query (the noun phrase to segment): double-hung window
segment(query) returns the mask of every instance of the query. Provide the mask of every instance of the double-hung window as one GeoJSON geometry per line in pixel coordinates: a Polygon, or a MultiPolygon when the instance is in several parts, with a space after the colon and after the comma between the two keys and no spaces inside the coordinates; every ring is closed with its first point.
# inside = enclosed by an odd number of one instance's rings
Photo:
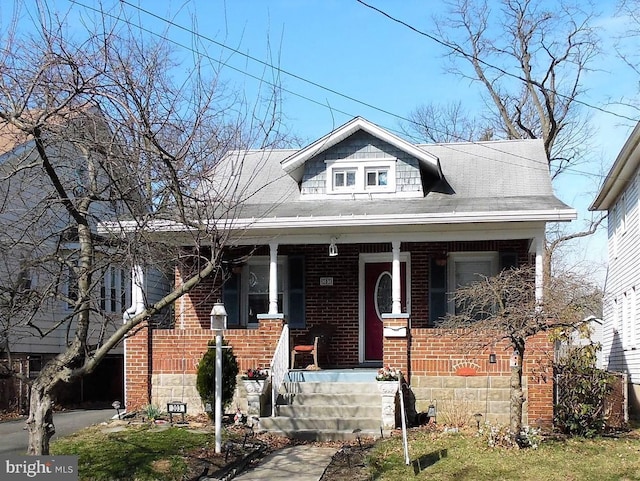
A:
{"type": "Polygon", "coordinates": [[[114,265],[111,265],[104,270],[100,285],[100,307],[104,312],[117,313],[123,312],[129,305],[131,299],[130,284],[130,276],[127,270],[114,265]]]}
{"type": "MultiPolygon", "coordinates": [[[[223,287],[224,302],[228,315],[227,323],[230,328],[247,327],[258,327],[258,314],[265,314],[269,312],[269,295],[270,261],[268,256],[254,256],[241,268],[230,273],[223,287]]],[[[288,321],[290,327],[304,327],[304,258],[300,256],[278,257],[277,294],[279,312],[284,314],[288,321]]]]}
{"type": "Polygon", "coordinates": [[[356,185],[357,169],[333,169],[333,189],[336,190],[349,189],[353,189],[356,185]]]}
{"type": "Polygon", "coordinates": [[[367,189],[378,187],[386,187],[388,184],[389,170],[386,168],[371,168],[365,170],[366,176],[366,185],[367,189]]]}
{"type": "MultiPolygon", "coordinates": [[[[448,265],[448,273],[449,291],[452,295],[458,288],[466,286],[481,280],[486,277],[492,277],[498,273],[499,265],[499,257],[498,252],[470,252],[468,253],[451,253],[448,265]]],[[[453,298],[450,296],[448,311],[453,314],[457,311],[453,298]]]]}

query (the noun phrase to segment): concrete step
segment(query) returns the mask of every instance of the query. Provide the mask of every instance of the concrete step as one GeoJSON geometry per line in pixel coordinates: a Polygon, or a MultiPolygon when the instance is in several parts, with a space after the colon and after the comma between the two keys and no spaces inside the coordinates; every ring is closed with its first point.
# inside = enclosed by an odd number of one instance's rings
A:
{"type": "Polygon", "coordinates": [[[276,409],[277,417],[260,418],[260,429],[298,439],[326,441],[352,440],[362,436],[380,437],[381,433],[382,414],[381,399],[375,379],[376,369],[346,369],[344,370],[310,371],[291,371],[279,391],[276,409]]]}
{"type": "Polygon", "coordinates": [[[291,370],[288,374],[288,380],[294,382],[308,382],[341,383],[374,382],[377,373],[377,369],[365,368],[357,368],[355,369],[338,369],[311,371],[301,370],[291,370]]]}
{"type": "Polygon", "coordinates": [[[374,394],[379,395],[379,393],[376,382],[356,382],[352,383],[340,382],[285,382],[281,388],[280,392],[291,393],[297,394],[302,393],[306,394],[311,393],[342,394],[374,394]]]}
{"type": "Polygon", "coordinates": [[[332,432],[353,432],[357,430],[369,432],[379,432],[381,423],[380,417],[368,418],[350,418],[346,419],[333,417],[331,418],[300,418],[280,417],[260,418],[260,429],[268,431],[290,432],[297,431],[321,431],[325,433],[332,432]]]}
{"type": "Polygon", "coordinates": [[[346,419],[359,418],[372,418],[381,419],[381,405],[379,399],[377,405],[373,406],[357,405],[348,406],[346,405],[332,405],[334,406],[318,405],[309,406],[301,405],[279,405],[276,407],[277,417],[304,418],[328,418],[333,417],[346,419]]]}
{"type": "Polygon", "coordinates": [[[322,430],[299,430],[285,431],[275,430],[278,434],[289,438],[304,441],[308,441],[327,442],[331,441],[335,442],[354,441],[359,438],[367,438],[365,437],[377,438],[384,436],[388,437],[390,433],[388,430],[383,433],[380,429],[376,430],[341,431],[331,430],[324,431],[322,430]]]}
{"type": "Polygon", "coordinates": [[[343,406],[347,405],[362,406],[380,406],[381,401],[379,394],[349,394],[339,393],[335,394],[323,393],[301,393],[297,394],[282,395],[278,397],[278,404],[298,405],[315,406],[313,405],[326,406],[343,406]]]}

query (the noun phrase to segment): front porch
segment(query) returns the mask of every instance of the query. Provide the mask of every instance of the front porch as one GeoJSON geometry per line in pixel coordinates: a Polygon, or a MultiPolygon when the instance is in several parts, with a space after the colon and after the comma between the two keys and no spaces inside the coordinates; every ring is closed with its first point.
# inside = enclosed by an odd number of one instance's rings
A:
{"type": "MultiPolygon", "coordinates": [[[[510,352],[504,344],[495,345],[491,350],[471,351],[459,341],[459,333],[430,328],[411,328],[408,316],[384,317],[387,335],[383,339],[383,362],[402,371],[411,389],[415,411],[426,413],[431,405],[437,409],[437,422],[445,422],[447,413],[458,415],[481,413],[484,421],[496,424],[507,424],[509,419],[510,352]]],[[[261,413],[262,417],[294,417],[301,432],[310,433],[312,421],[304,420],[305,413],[312,418],[335,419],[324,423],[335,423],[345,431],[360,429],[367,423],[367,430],[378,432],[383,424],[380,404],[369,406],[370,412],[362,417],[368,421],[353,421],[360,427],[353,427],[342,421],[355,414],[341,402],[328,401],[327,396],[331,394],[344,401],[347,393],[361,392],[370,401],[373,388],[365,383],[375,378],[376,368],[361,368],[337,369],[324,367],[319,371],[289,368],[290,332],[284,319],[263,316],[257,329],[244,330],[230,329],[224,331],[224,337],[233,348],[241,371],[258,366],[270,368],[272,389],[268,398],[277,400],[275,406],[266,399],[261,413]],[[307,388],[324,394],[320,416],[296,406],[295,395],[304,393],[307,388]],[[330,413],[326,406],[336,406],[330,413]],[[374,430],[372,420],[379,420],[374,430]],[[340,391],[340,383],[347,391],[340,391]]],[[[127,410],[135,410],[151,403],[163,408],[170,401],[187,402],[189,414],[203,412],[204,408],[195,388],[197,365],[213,335],[209,329],[150,329],[146,326],[127,340],[127,410]]],[[[541,335],[529,341],[523,370],[525,392],[524,423],[551,425],[553,414],[551,365],[552,344],[541,335]]],[[[247,396],[240,380],[230,412],[239,408],[244,413],[248,413],[247,396]]],[[[263,421],[264,428],[288,432],[282,421],[263,421]]]]}

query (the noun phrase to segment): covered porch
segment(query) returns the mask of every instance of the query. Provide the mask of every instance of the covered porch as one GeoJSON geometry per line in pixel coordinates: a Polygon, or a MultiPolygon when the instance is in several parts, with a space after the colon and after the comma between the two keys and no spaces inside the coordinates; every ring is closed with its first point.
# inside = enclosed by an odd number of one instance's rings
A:
{"type": "MultiPolygon", "coordinates": [[[[458,279],[471,269],[475,273],[487,268],[487,276],[503,268],[534,262],[541,270],[541,237],[522,231],[498,234],[495,230],[485,234],[502,238],[440,240],[436,241],[342,242],[347,237],[329,236],[324,243],[288,242],[233,247],[223,262],[224,274],[207,280],[176,303],[173,329],[143,329],[127,340],[127,409],[152,403],[163,407],[166,402],[179,400],[188,403],[190,412],[198,412],[204,409],[195,389],[197,365],[214,334],[209,330],[211,308],[218,299],[224,302],[228,315],[224,338],[233,347],[241,372],[257,367],[268,368],[271,374],[272,399],[276,399],[290,371],[303,372],[313,361],[312,357],[298,358],[296,365],[291,367],[291,350],[295,344],[312,342],[308,335],[317,326],[329,326],[332,333],[329,342],[317,353],[320,370],[372,368],[389,365],[401,371],[415,393],[417,411],[427,411],[433,400],[452,403],[459,398],[486,414],[485,419],[508,420],[508,391],[511,353],[506,346],[495,345],[490,349],[472,353],[457,341],[458,335],[433,328],[451,306],[446,302],[452,279],[458,279]]],[[[543,383],[536,372],[546,361],[552,346],[541,339],[528,348],[524,373],[528,387],[541,393],[530,399],[525,409],[529,416],[550,423],[552,418],[552,384],[550,375],[543,383]]],[[[246,393],[239,381],[234,405],[246,409],[246,393]]],[[[275,413],[273,402],[263,414],[275,413]]],[[[176,282],[180,282],[181,273],[176,271],[176,282]]]]}

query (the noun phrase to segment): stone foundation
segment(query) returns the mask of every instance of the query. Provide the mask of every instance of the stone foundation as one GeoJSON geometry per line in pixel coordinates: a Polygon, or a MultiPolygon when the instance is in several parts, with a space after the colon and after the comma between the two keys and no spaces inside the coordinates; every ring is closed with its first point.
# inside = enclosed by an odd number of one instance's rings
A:
{"type": "MultiPolygon", "coordinates": [[[[475,421],[472,416],[477,413],[482,414],[482,423],[488,422],[492,424],[508,425],[510,416],[510,378],[505,376],[412,376],[411,388],[416,400],[416,411],[426,413],[432,403],[437,410],[436,421],[440,424],[453,424],[457,421],[463,421],[468,425],[474,426],[475,421]]],[[[524,424],[528,423],[526,402],[525,401],[523,420],[524,424]]]]}
{"type": "MultiPolygon", "coordinates": [[[[152,404],[158,406],[162,411],[166,410],[167,403],[177,401],[187,403],[187,414],[192,415],[201,414],[205,412],[205,408],[197,391],[196,384],[196,374],[154,374],[152,377],[152,404]]],[[[238,375],[234,395],[232,402],[224,411],[226,413],[235,413],[238,407],[242,413],[247,414],[248,410],[247,394],[241,379],[240,375],[238,375]]]]}

